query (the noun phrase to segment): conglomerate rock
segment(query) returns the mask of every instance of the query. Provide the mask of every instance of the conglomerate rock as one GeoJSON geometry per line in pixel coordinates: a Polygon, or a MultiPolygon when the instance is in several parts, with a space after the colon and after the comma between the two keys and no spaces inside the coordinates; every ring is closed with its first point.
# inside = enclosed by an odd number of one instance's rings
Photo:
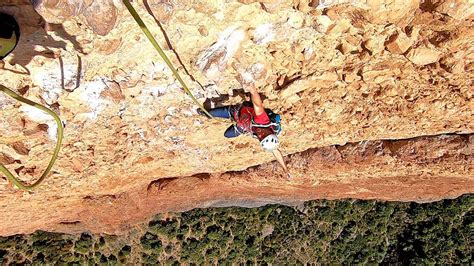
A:
{"type": "Polygon", "coordinates": [[[117,13],[113,0],[77,0],[73,1],[59,0],[32,0],[32,3],[37,12],[49,23],[61,23],[72,17],[83,15],[87,23],[92,29],[96,33],[100,35],[107,35],[115,25],[117,13]]]}
{"type": "MultiPolygon", "coordinates": [[[[371,173],[363,167],[344,163],[337,164],[337,173],[318,172],[306,167],[303,159],[291,164],[292,180],[281,178],[279,169],[272,164],[267,172],[239,172],[239,178],[250,182],[241,186],[231,173],[270,162],[273,157],[261,150],[257,142],[249,137],[226,139],[222,135],[228,124],[204,118],[196,114],[196,107],[184,92],[120,1],[40,1],[8,0],[0,3],[0,10],[14,14],[25,30],[16,49],[0,70],[1,82],[32,100],[48,105],[60,115],[66,125],[64,143],[54,171],[39,188],[31,192],[22,192],[0,179],[1,235],[30,232],[36,229],[73,230],[68,225],[78,224],[78,229],[119,232],[122,227],[151,215],[152,211],[181,210],[208,205],[225,200],[226,204],[239,204],[241,194],[250,200],[260,194],[271,196],[271,202],[288,202],[293,196],[299,200],[318,198],[352,197],[426,201],[474,191],[474,176],[472,170],[473,95],[474,65],[474,30],[472,26],[472,8],[469,1],[452,1],[451,11],[440,1],[400,1],[396,0],[360,1],[145,1],[133,3],[199,101],[213,106],[238,103],[247,98],[236,78],[241,73],[257,85],[266,105],[282,115],[284,132],[281,136],[281,148],[286,155],[299,154],[311,148],[387,139],[407,139],[427,135],[462,134],[463,146],[451,146],[449,137],[431,138],[432,145],[441,147],[432,154],[464,154],[463,160],[455,164],[441,156],[427,164],[408,162],[404,171],[392,164],[397,157],[381,157],[371,173]],[[166,195],[149,194],[145,188],[153,182],[171,177],[184,180],[177,189],[166,195]],[[355,189],[353,180],[377,181],[375,187],[355,189]],[[326,188],[317,187],[321,179],[331,183],[326,188]],[[406,185],[407,178],[417,184],[416,189],[406,185]],[[206,180],[195,192],[196,180],[206,180]],[[209,178],[194,177],[200,173],[208,173],[209,178]],[[431,192],[422,188],[435,182],[431,192]],[[138,204],[142,196],[146,204],[138,204]]],[[[54,121],[35,109],[19,105],[0,94],[0,161],[26,182],[36,179],[47,165],[55,140],[54,121]]],[[[338,159],[338,152],[328,148],[320,151],[338,159]]],[[[311,166],[317,169],[319,158],[311,166]]]]}

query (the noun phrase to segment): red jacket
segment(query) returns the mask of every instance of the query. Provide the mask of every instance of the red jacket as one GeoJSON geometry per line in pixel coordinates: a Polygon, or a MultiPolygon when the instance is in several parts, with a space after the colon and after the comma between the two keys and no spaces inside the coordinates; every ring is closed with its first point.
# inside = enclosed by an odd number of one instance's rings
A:
{"type": "Polygon", "coordinates": [[[271,127],[259,127],[254,125],[267,125],[271,122],[266,112],[264,112],[257,116],[255,113],[254,108],[249,106],[243,105],[242,107],[235,109],[232,115],[233,118],[236,123],[237,130],[242,133],[250,133],[259,139],[260,141],[267,136],[275,133],[271,127]]]}

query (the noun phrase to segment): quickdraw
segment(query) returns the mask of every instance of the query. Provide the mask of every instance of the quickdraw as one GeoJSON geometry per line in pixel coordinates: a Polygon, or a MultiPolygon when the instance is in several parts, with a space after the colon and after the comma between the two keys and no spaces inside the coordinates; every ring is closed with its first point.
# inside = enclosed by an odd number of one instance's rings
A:
{"type": "Polygon", "coordinates": [[[26,184],[17,179],[4,165],[0,164],[0,172],[6,175],[7,179],[19,188],[26,190],[30,190],[34,188],[40,184],[48,175],[56,160],[58,156],[63,138],[63,132],[64,130],[63,125],[58,115],[51,110],[44,106],[34,102],[19,95],[2,85],[0,85],[0,91],[18,101],[34,107],[39,109],[45,112],[54,118],[57,125],[57,137],[58,139],[51,159],[46,169],[38,180],[32,184],[26,184]]]}

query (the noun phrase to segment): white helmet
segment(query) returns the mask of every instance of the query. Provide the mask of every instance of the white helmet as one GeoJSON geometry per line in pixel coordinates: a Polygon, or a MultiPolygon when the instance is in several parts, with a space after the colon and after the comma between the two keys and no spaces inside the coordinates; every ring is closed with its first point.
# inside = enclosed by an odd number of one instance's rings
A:
{"type": "Polygon", "coordinates": [[[276,149],[277,149],[279,145],[278,138],[275,134],[271,134],[267,136],[260,142],[260,143],[263,149],[269,152],[271,152],[276,149]]]}

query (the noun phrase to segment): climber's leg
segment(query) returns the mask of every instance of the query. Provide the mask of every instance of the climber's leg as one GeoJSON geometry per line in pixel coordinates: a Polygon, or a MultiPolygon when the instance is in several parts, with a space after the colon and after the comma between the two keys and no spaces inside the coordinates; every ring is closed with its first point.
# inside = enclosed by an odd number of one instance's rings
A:
{"type": "Polygon", "coordinates": [[[241,133],[237,131],[237,130],[234,125],[232,125],[228,127],[224,134],[225,137],[228,138],[233,138],[239,136],[241,133]]]}
{"type": "Polygon", "coordinates": [[[223,107],[219,107],[208,110],[208,111],[213,117],[217,117],[221,118],[230,119],[230,117],[229,106],[225,106],[223,107]]]}

